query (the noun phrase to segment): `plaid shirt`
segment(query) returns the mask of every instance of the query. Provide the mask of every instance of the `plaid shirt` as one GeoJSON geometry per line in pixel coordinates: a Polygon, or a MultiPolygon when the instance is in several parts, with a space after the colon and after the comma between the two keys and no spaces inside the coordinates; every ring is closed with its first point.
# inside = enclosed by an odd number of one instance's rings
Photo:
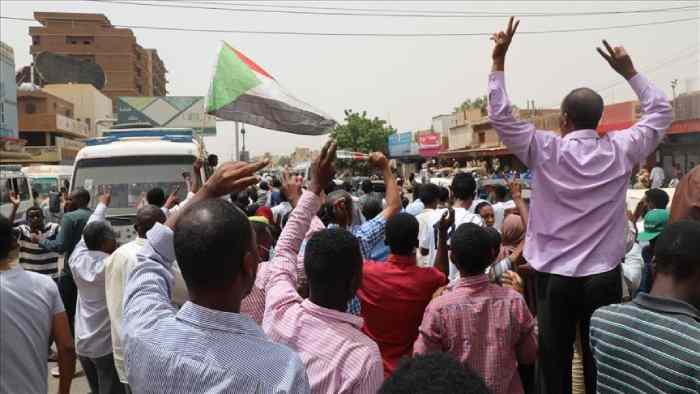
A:
{"type": "Polygon", "coordinates": [[[538,346],[535,322],[523,298],[513,290],[489,283],[487,276],[483,274],[461,278],[452,290],[431,301],[427,307],[419,331],[419,335],[414,345],[414,354],[423,354],[437,351],[450,353],[461,362],[469,366],[480,374],[494,394],[505,393],[524,393],[517,369],[518,363],[531,364],[536,360],[538,346]]]}
{"type": "Polygon", "coordinates": [[[277,253],[270,266],[271,275],[267,282],[265,310],[263,321],[263,329],[272,340],[285,344],[298,352],[305,366],[312,392],[317,393],[376,393],[383,381],[383,370],[381,356],[377,344],[361,332],[362,318],[322,307],[300,297],[296,289],[296,270],[297,254],[305,233],[313,216],[320,206],[320,198],[311,192],[306,191],[291,216],[277,244],[277,253]]]}

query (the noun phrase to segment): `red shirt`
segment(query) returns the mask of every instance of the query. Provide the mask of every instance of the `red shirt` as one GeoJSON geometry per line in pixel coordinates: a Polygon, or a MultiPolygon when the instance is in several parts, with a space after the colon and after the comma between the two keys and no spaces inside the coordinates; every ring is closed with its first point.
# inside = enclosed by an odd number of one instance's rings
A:
{"type": "Polygon", "coordinates": [[[392,374],[402,356],[411,356],[413,344],[418,334],[418,328],[422,320],[424,311],[436,290],[447,283],[446,276],[434,267],[424,268],[416,266],[416,255],[402,256],[391,254],[386,262],[365,261],[362,287],[357,293],[361,303],[361,312],[364,319],[362,331],[378,344],[382,356],[385,378],[392,374]]]}

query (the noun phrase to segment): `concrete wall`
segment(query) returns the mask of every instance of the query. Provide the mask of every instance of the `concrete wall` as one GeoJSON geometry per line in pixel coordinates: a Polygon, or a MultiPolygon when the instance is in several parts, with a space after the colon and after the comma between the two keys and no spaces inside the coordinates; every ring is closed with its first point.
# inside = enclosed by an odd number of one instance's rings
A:
{"type": "Polygon", "coordinates": [[[12,48],[4,43],[0,41],[0,137],[5,137],[18,138],[18,132],[17,90],[15,80],[15,72],[14,53],[12,48]]]}
{"type": "Polygon", "coordinates": [[[112,100],[103,94],[93,86],[89,84],[52,84],[44,86],[44,90],[67,101],[73,103],[75,120],[87,124],[89,130],[88,137],[97,137],[101,135],[101,130],[97,129],[96,122],[101,119],[113,118],[112,105],[112,100]]]}
{"type": "Polygon", "coordinates": [[[465,149],[472,145],[473,141],[473,130],[470,124],[465,124],[463,125],[454,127],[449,130],[449,150],[465,149]]]}

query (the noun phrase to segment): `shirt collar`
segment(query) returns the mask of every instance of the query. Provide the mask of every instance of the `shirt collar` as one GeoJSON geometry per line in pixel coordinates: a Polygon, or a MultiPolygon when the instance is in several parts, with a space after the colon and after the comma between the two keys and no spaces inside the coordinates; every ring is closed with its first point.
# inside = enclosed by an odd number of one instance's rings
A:
{"type": "Polygon", "coordinates": [[[589,129],[582,129],[580,130],[576,130],[564,135],[563,139],[567,140],[568,139],[586,139],[599,138],[599,136],[595,130],[589,129]]]}
{"type": "Polygon", "coordinates": [[[652,310],[663,313],[685,315],[690,317],[700,322],[700,311],[693,306],[685,302],[676,299],[657,297],[644,293],[639,293],[632,302],[643,308],[652,310]]]}
{"type": "Polygon", "coordinates": [[[177,313],[176,318],[187,322],[193,325],[209,329],[259,337],[265,337],[262,331],[253,320],[246,316],[238,313],[227,312],[210,309],[193,303],[188,300],[177,313]]]}
{"type": "Polygon", "coordinates": [[[361,317],[346,313],[326,308],[313,303],[308,298],[301,303],[301,307],[307,312],[318,317],[322,320],[328,321],[329,320],[349,324],[358,329],[360,329],[364,322],[361,317]]]}
{"type": "Polygon", "coordinates": [[[478,275],[466,276],[460,277],[456,284],[455,288],[479,288],[484,286],[488,284],[489,282],[488,276],[485,274],[480,274],[478,275]]]}
{"type": "Polygon", "coordinates": [[[406,266],[404,265],[412,266],[416,266],[416,255],[412,254],[408,256],[404,256],[400,255],[390,254],[387,259],[387,262],[400,266],[406,266]]]}

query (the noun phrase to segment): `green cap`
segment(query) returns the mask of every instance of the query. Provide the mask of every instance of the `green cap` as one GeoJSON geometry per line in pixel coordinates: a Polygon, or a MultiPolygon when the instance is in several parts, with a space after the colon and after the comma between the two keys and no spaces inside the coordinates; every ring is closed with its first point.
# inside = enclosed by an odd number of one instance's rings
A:
{"type": "Polygon", "coordinates": [[[644,231],[638,234],[638,241],[650,241],[657,237],[665,228],[669,219],[669,214],[667,210],[663,209],[653,209],[644,216],[644,231]]]}

